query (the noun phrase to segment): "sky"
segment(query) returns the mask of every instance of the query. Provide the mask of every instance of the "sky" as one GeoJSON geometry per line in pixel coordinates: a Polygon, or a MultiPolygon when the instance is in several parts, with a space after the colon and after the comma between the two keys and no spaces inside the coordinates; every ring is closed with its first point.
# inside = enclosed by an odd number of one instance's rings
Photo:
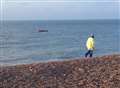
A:
{"type": "Polygon", "coordinates": [[[1,3],[0,12],[0,20],[72,20],[95,19],[120,19],[120,14],[119,16],[120,10],[120,0],[1,0],[0,5],[1,3]]]}

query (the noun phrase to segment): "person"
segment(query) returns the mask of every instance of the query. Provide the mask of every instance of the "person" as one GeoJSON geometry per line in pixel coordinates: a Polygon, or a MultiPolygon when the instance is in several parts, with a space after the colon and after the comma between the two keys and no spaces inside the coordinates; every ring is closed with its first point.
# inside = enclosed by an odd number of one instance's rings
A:
{"type": "Polygon", "coordinates": [[[85,57],[87,57],[89,54],[89,57],[92,57],[93,56],[94,44],[95,43],[94,40],[94,34],[91,34],[89,38],[87,39],[86,46],[88,51],[85,53],[85,57]]]}

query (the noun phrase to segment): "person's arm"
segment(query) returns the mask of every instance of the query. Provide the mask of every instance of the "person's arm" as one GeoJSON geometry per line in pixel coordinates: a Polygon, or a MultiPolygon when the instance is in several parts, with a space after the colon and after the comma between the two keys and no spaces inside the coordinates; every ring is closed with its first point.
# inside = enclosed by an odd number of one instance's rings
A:
{"type": "Polygon", "coordinates": [[[94,38],[93,40],[92,38],[91,45],[93,49],[94,51],[95,49],[94,42],[94,38]]]}
{"type": "Polygon", "coordinates": [[[95,50],[95,45],[94,38],[92,43],[93,45],[93,50],[95,50]]]}

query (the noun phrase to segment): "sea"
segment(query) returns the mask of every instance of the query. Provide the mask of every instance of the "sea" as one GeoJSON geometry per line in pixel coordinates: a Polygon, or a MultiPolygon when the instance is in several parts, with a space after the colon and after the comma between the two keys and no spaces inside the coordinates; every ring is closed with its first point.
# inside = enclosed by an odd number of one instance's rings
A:
{"type": "Polygon", "coordinates": [[[98,56],[113,54],[120,53],[120,21],[118,20],[43,20],[45,21],[37,20],[27,20],[23,21],[2,21],[0,25],[0,65],[9,65],[26,64],[43,62],[50,61],[57,61],[73,59],[80,58],[84,57],[84,54],[87,52],[86,47],[86,41],[92,32],[93,33],[95,37],[95,48],[93,56],[95,57],[98,56]],[[48,30],[45,32],[39,32],[39,30],[48,30]]]}

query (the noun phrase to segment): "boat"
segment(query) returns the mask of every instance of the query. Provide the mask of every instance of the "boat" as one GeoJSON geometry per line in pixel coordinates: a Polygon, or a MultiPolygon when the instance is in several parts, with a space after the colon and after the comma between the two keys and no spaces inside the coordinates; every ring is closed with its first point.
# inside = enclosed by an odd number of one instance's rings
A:
{"type": "Polygon", "coordinates": [[[39,29],[38,32],[48,32],[48,30],[43,30],[39,29]]]}

